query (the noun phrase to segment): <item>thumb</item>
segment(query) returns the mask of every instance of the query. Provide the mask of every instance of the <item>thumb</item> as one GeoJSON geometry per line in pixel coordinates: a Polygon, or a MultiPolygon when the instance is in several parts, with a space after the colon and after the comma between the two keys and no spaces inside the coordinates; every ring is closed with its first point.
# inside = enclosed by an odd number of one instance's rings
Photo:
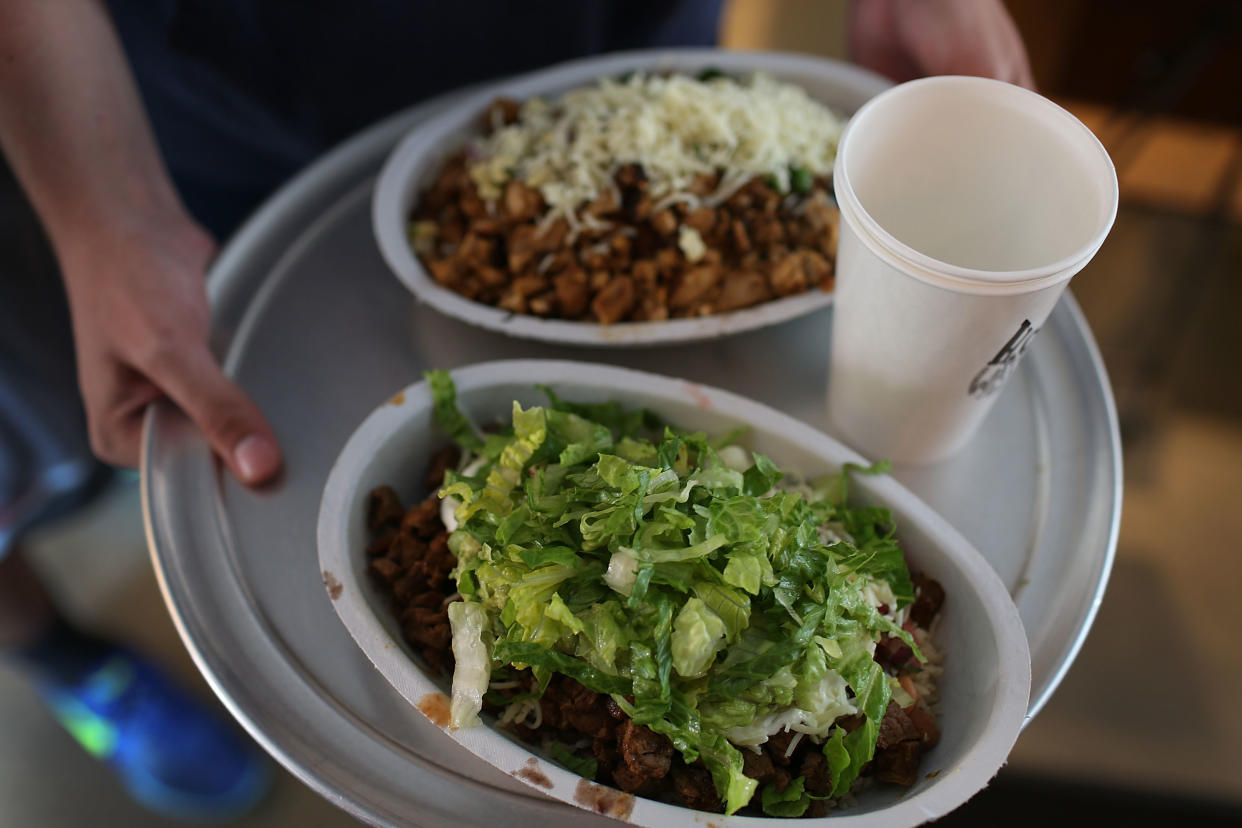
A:
{"type": "Polygon", "coordinates": [[[202,431],[217,454],[239,480],[248,485],[258,485],[271,479],[281,467],[281,454],[272,429],[255,403],[237,386],[225,377],[206,345],[197,345],[181,353],[177,360],[164,360],[149,369],[150,379],[167,394],[202,431]]]}

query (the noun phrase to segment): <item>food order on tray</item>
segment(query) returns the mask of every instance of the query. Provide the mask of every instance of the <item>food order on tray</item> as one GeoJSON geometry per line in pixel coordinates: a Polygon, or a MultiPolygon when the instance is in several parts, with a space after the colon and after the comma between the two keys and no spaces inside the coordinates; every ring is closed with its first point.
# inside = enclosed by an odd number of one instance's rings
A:
{"type": "Polygon", "coordinates": [[[389,595],[404,635],[430,670],[452,678],[452,725],[479,725],[481,713],[573,772],[631,793],[707,811],[753,811],[781,817],[821,816],[877,782],[910,786],[916,781],[920,757],[940,740],[935,714],[941,658],[933,640],[944,592],[934,580],[909,572],[887,509],[847,505],[848,470],[810,482],[737,445],[741,434],[684,433],[645,410],[564,401],[547,389],[547,405],[513,409],[512,421],[482,434],[458,410],[448,374],[428,374],[439,424],[457,443],[436,455],[426,476],[430,496],[407,509],[388,486],[373,490],[368,502],[369,570],[389,595]]]}
{"type": "Polygon", "coordinates": [[[486,132],[451,157],[413,207],[408,239],[435,282],[466,297],[516,313],[608,324],[706,315],[740,309],[775,298],[833,287],[838,212],[828,193],[841,121],[828,109],[799,88],[761,73],[736,78],[709,69],[695,76],[636,72],[571,91],[556,99],[497,100],[484,116],[486,132]]]}

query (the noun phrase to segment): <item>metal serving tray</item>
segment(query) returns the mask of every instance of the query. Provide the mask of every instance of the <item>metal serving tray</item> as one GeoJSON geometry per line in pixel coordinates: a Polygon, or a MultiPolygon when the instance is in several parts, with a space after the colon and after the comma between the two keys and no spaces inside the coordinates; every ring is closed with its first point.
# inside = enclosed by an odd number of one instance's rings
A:
{"type": "MultiPolygon", "coordinates": [[[[705,343],[635,350],[563,348],[486,332],[420,307],[383,264],[370,229],[372,178],[404,131],[446,103],[441,99],[415,108],[373,127],[326,156],[277,193],[228,244],[209,273],[214,345],[225,367],[267,413],[286,451],[283,479],[261,492],[248,491],[220,470],[205,442],[173,407],[159,403],[148,412],[142,466],[143,507],[152,558],[171,614],[198,666],[232,713],[285,767],[339,806],[374,825],[503,825],[616,825],[538,796],[457,747],[399,696],[362,655],[332,610],[316,564],[315,525],[323,483],[344,441],[375,406],[430,367],[450,368],[499,357],[575,358],[619,364],[716,385],[768,403],[831,433],[823,414],[831,308],[775,327],[705,343]]],[[[1067,292],[977,435],[959,456],[931,467],[896,470],[897,477],[953,523],[991,561],[1016,598],[1032,648],[1031,717],[1046,703],[1077,653],[1102,597],[1116,545],[1121,495],[1120,448],[1115,409],[1101,359],[1077,305],[1067,292]]],[[[884,83],[842,66],[842,82],[873,95],[884,83]]]]}

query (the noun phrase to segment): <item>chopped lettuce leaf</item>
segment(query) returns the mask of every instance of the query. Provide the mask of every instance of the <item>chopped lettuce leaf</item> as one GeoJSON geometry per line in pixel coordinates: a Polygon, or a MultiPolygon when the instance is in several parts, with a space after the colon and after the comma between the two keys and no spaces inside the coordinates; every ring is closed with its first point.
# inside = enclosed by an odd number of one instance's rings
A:
{"type": "Polygon", "coordinates": [[[800,776],[787,784],[783,790],[778,792],[774,784],[767,784],[761,792],[761,804],[764,814],[775,817],[802,817],[810,803],[810,797],[805,791],[805,778],[800,776]]]}
{"type": "Polygon", "coordinates": [[[452,440],[464,448],[477,452],[483,448],[483,441],[474,430],[469,421],[459,409],[456,402],[456,389],[447,371],[433,370],[423,374],[430,387],[433,399],[433,407],[436,421],[452,440]]]}
{"type": "Polygon", "coordinates": [[[857,778],[863,766],[873,758],[878,737],[879,722],[868,717],[862,725],[839,740],[839,744],[835,745],[842,730],[837,728],[833,737],[825,747],[825,755],[829,762],[830,769],[840,767],[839,776],[834,772],[833,788],[829,795],[835,798],[844,795],[857,778]],[[848,762],[843,764],[842,755],[848,762]]]}
{"type": "Polygon", "coordinates": [[[483,694],[487,691],[491,670],[491,660],[484,637],[487,624],[486,612],[480,604],[458,601],[449,605],[448,614],[452,632],[452,648],[456,664],[453,677],[450,707],[450,723],[453,728],[470,727],[479,723],[478,714],[481,710],[483,694]]]}
{"type": "MultiPolygon", "coordinates": [[[[455,658],[454,721],[475,722],[492,670],[531,668],[540,694],[555,673],[572,678],[594,692],[608,694],[634,721],[668,737],[686,762],[703,761],[729,814],[750,803],[758,784],[744,775],[740,745],[759,745],[779,730],[793,730],[822,745],[837,796],[845,792],[874,753],[880,720],[893,690],[871,653],[882,633],[913,643],[910,635],[876,610],[877,595],[903,606],[914,598],[909,574],[887,509],[847,506],[847,475],[884,469],[850,467],[811,486],[789,482],[774,462],[733,443],[742,432],[712,441],[706,435],[667,427],[647,411],[630,411],[618,403],[571,403],[547,389],[548,406],[513,407],[512,426],[481,440],[457,410],[447,375],[435,375],[438,418],[483,464],[475,470],[449,474],[441,494],[461,501],[449,545],[459,561],[453,575],[463,600],[450,605],[455,658]],[[848,734],[835,722],[861,712],[864,723],[848,734]]],[[[759,799],[769,815],[801,815],[812,798],[797,780],[779,793],[769,786],[759,799]]],[[[566,750],[561,763],[591,777],[596,769],[566,750]]]]}
{"type": "Polygon", "coordinates": [[[689,599],[682,607],[674,622],[671,645],[673,667],[679,675],[685,678],[695,678],[706,674],[717,654],[725,645],[726,623],[698,597],[689,599]]]}
{"type": "Polygon", "coordinates": [[[552,742],[549,746],[549,752],[554,760],[572,772],[586,779],[594,779],[598,771],[598,761],[592,757],[580,757],[571,752],[566,746],[558,742],[552,742]]]}
{"type": "Polygon", "coordinates": [[[756,497],[764,494],[774,488],[783,477],[783,473],[775,466],[769,458],[761,454],[754,454],[754,465],[745,471],[743,477],[743,490],[745,494],[756,497]]]}

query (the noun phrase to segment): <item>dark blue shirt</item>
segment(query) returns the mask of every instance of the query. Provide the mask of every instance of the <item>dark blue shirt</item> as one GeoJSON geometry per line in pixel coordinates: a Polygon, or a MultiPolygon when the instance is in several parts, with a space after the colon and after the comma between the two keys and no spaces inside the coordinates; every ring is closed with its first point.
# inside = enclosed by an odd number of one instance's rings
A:
{"type": "Polygon", "coordinates": [[[721,0],[224,0],[109,0],[110,8],[135,73],[165,159],[191,211],[219,236],[227,234],[264,195],[329,147],[379,118],[443,91],[493,77],[524,71],[587,55],[632,48],[711,45],[716,43],[721,0]]]}

